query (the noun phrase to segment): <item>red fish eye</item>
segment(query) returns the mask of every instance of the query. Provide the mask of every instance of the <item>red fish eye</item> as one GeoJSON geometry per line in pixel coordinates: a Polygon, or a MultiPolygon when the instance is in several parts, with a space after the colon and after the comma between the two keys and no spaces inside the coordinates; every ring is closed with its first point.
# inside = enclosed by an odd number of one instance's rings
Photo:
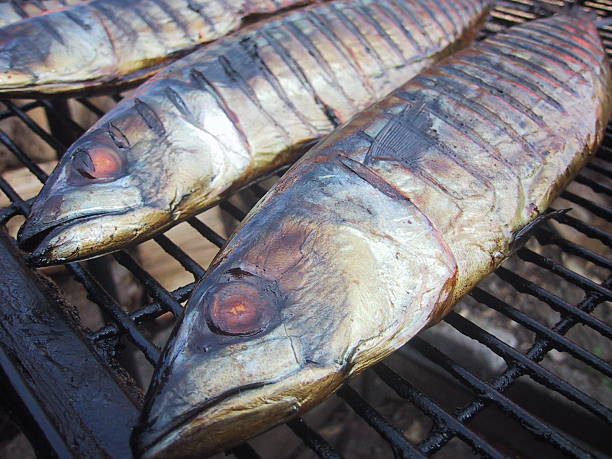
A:
{"type": "Polygon", "coordinates": [[[105,147],[93,147],[86,152],[84,151],[77,160],[76,169],[83,177],[94,179],[99,179],[112,178],[118,176],[122,169],[123,163],[118,154],[112,149],[105,147]]]}
{"type": "Polygon", "coordinates": [[[264,330],[271,322],[276,312],[276,303],[274,298],[270,293],[262,291],[255,286],[245,282],[233,282],[222,285],[210,293],[209,323],[212,330],[220,334],[244,336],[256,334],[264,330]]]}

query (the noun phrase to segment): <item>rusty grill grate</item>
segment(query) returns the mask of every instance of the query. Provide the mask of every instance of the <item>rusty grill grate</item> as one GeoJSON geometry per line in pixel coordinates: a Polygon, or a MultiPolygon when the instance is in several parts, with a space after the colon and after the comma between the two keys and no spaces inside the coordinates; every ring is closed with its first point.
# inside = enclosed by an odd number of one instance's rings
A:
{"type": "MultiPolygon", "coordinates": [[[[338,430],[338,425],[359,424],[365,442],[376,442],[376,448],[363,452],[400,457],[449,456],[471,450],[480,455],[490,457],[555,454],[583,457],[606,455],[605,434],[611,434],[610,386],[611,366],[603,357],[612,335],[612,328],[606,322],[608,311],[597,307],[612,299],[612,262],[610,258],[612,209],[606,206],[612,192],[612,122],[600,151],[575,180],[579,185],[561,195],[574,210],[554,217],[555,225],[545,224],[536,229],[529,243],[470,294],[469,299],[423,337],[417,337],[392,357],[356,379],[314,413],[288,423],[281,437],[264,434],[277,445],[271,448],[258,439],[231,451],[237,458],[312,456],[331,458],[349,454],[346,443],[347,428],[338,430]],[[487,373],[447,347],[435,345],[446,334],[458,337],[478,359],[500,358],[495,369],[487,373]],[[571,364],[592,380],[602,382],[600,397],[557,369],[571,364]],[[515,343],[479,316],[507,323],[520,339],[515,343]],[[585,340],[565,337],[580,328],[589,338],[585,340]],[[413,419],[421,419],[421,432],[414,432],[413,419]],[[557,408],[550,410],[542,400],[551,400],[557,408]],[[340,421],[326,422],[341,413],[340,421]],[[381,402],[381,394],[394,403],[381,402]],[[554,320],[544,312],[558,314],[554,320]]],[[[182,305],[206,269],[165,233],[153,241],[193,276],[193,282],[169,291],[128,252],[115,253],[100,263],[118,263],[128,270],[145,291],[148,298],[141,307],[127,311],[118,301],[94,262],[66,264],[66,273],[83,286],[88,298],[100,308],[106,325],[79,335],[96,359],[100,375],[74,371],[75,382],[58,387],[59,404],[45,403],[46,389],[27,368],[31,354],[16,355],[18,344],[9,332],[0,332],[0,366],[4,374],[3,385],[11,388],[10,409],[26,416],[21,423],[40,456],[101,455],[101,451],[126,453],[130,425],[135,418],[142,391],[134,386],[122,354],[143,355],[151,369],[160,355],[160,347],[150,338],[157,319],[163,316],[168,324],[182,311],[182,305]],[[83,412],[101,405],[74,404],[77,416],[86,416],[90,437],[83,437],[77,419],[58,421],[52,410],[60,408],[62,395],[67,401],[104,391],[103,383],[109,380],[128,396],[100,408],[96,418],[83,412]],[[85,388],[81,387],[78,377],[89,377],[85,388]],[[83,446],[88,438],[98,445],[83,446]],[[123,424],[114,420],[125,415],[123,424]]],[[[28,132],[50,146],[58,155],[85,130],[72,119],[66,100],[1,101],[0,120],[17,119],[28,132]],[[47,113],[48,130],[30,115],[41,108],[47,113]]],[[[562,1],[515,0],[499,2],[484,33],[494,33],[514,23],[537,17],[545,4],[562,5],[562,1]]],[[[11,203],[0,209],[0,223],[5,227],[18,216],[26,216],[31,200],[22,198],[9,181],[0,175],[0,189],[11,203]]],[[[0,128],[0,142],[31,173],[29,178],[44,182],[47,175],[30,157],[31,152],[0,128]]],[[[4,309],[20,310],[20,295],[6,296],[11,283],[19,287],[31,269],[11,271],[0,262],[6,271],[0,273],[0,303],[4,309]]],[[[194,217],[186,223],[211,245],[221,247],[225,239],[200,219],[194,217]]],[[[226,219],[241,220],[246,213],[228,199],[218,205],[226,219]]],[[[612,0],[581,2],[603,16],[612,12],[612,0]]],[[[0,259],[16,259],[15,266],[24,266],[10,242],[0,244],[0,259]]],[[[84,109],[99,117],[104,113],[91,99],[76,99],[84,109]]],[[[612,55],[612,26],[600,30],[608,51],[612,55]]],[[[263,180],[249,189],[257,197],[262,197],[266,190],[263,180]]],[[[68,354],[75,349],[59,345],[48,350],[68,354]]],[[[10,310],[2,318],[13,326],[10,310]]],[[[45,326],[57,326],[47,316],[45,326]]],[[[35,316],[26,313],[25,324],[35,316]]],[[[81,366],[75,353],[72,363],[81,366]]]]}

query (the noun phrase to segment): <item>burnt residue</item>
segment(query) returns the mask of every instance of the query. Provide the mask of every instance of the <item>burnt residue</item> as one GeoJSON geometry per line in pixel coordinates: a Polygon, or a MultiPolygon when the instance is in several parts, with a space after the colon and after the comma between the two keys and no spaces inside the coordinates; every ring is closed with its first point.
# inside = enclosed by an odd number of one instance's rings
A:
{"type": "Polygon", "coordinates": [[[55,453],[81,457],[109,456],[114,457],[130,457],[129,434],[138,414],[138,409],[121,388],[121,382],[113,378],[107,368],[96,358],[71,321],[66,319],[64,309],[47,286],[34,276],[11,240],[4,231],[0,231],[0,268],[5,278],[0,287],[0,301],[3,305],[0,332],[3,344],[0,365],[5,373],[11,374],[11,384],[28,411],[42,429],[55,453]]]}

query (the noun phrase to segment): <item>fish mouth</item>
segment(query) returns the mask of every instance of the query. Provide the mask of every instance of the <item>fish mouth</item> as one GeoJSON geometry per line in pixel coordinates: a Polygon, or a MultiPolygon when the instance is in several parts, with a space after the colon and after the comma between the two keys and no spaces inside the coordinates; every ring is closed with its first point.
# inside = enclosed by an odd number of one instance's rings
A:
{"type": "Polygon", "coordinates": [[[308,410],[337,389],[340,383],[337,371],[330,372],[330,367],[322,367],[306,365],[278,378],[266,381],[235,387],[212,398],[197,404],[179,416],[164,410],[165,418],[150,418],[150,411],[145,409],[140,425],[133,431],[132,446],[135,457],[139,459],[186,459],[194,457],[207,457],[213,454],[228,450],[284,422],[288,422],[302,411],[308,410]],[[325,389],[319,396],[312,397],[316,387],[325,389]]]}
{"type": "Polygon", "coordinates": [[[134,451],[137,458],[153,458],[157,457],[161,454],[169,447],[175,447],[173,442],[167,442],[173,435],[178,434],[188,428],[191,423],[209,408],[222,402],[237,394],[247,394],[275,382],[259,382],[231,389],[212,398],[202,402],[187,411],[165,427],[162,427],[161,432],[156,434],[148,430],[154,426],[149,426],[142,424],[136,428],[134,436],[134,451]]]}
{"type": "MultiPolygon", "coordinates": [[[[18,233],[17,239],[19,247],[25,252],[29,252],[28,261],[36,265],[43,266],[51,263],[47,258],[47,253],[51,248],[50,241],[67,229],[79,224],[105,216],[118,215],[126,213],[122,211],[120,212],[98,212],[86,215],[49,223],[42,223],[35,221],[27,221],[20,229],[18,233]]],[[[61,258],[55,261],[63,261],[61,258]]]]}

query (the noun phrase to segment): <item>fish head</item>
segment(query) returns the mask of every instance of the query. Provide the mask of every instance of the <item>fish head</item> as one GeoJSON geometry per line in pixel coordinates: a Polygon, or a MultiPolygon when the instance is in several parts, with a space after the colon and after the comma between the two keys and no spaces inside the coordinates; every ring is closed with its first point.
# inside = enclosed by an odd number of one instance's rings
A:
{"type": "Polygon", "coordinates": [[[246,232],[259,234],[258,240],[268,248],[265,253],[254,250],[250,243],[233,245],[236,249],[229,257],[215,262],[216,266],[197,288],[189,301],[180,326],[173,336],[154,378],[134,442],[135,453],[144,457],[192,457],[210,454],[237,443],[292,417],[318,402],[339,387],[346,363],[343,359],[347,351],[339,338],[347,324],[340,316],[339,295],[343,288],[324,282],[330,289],[315,291],[317,267],[322,260],[319,255],[301,257],[299,248],[309,246],[314,235],[311,221],[276,220],[270,227],[255,226],[246,232]],[[282,229],[273,233],[270,228],[277,225],[282,229]]]}
{"type": "MultiPolygon", "coordinates": [[[[199,457],[226,449],[309,409],[329,396],[350,377],[392,352],[427,321],[428,305],[438,301],[437,291],[422,284],[423,275],[418,275],[426,263],[436,267],[437,261],[425,252],[439,245],[433,236],[423,244],[407,246],[411,232],[428,233],[429,227],[414,217],[412,224],[396,221],[398,216],[406,217],[406,204],[386,197],[354,175],[341,180],[343,172],[339,166],[318,173],[325,182],[320,189],[309,183],[309,174],[299,171],[291,176],[298,181],[291,186],[287,179],[274,188],[285,193],[270,193],[252,212],[215,260],[189,300],[180,324],[175,330],[158,365],[133,442],[136,455],[149,458],[199,457]],[[400,238],[395,239],[385,232],[400,224],[404,228],[400,238]],[[426,306],[412,310],[405,305],[419,297],[426,306]],[[406,259],[399,268],[389,267],[388,257],[406,259]],[[369,230],[368,219],[374,219],[382,229],[374,232],[369,230]],[[402,274],[407,282],[398,287],[394,281],[402,274]],[[394,282],[387,288],[380,285],[386,279],[394,282]]],[[[436,274],[441,277],[449,275],[444,265],[436,274]]]]}
{"type": "Polygon", "coordinates": [[[142,118],[134,115],[134,104],[129,104],[93,127],[67,150],[32,205],[28,218],[18,234],[18,240],[22,249],[31,252],[31,262],[41,265],[84,259],[117,250],[129,243],[142,240],[165,228],[177,218],[182,200],[192,192],[193,176],[180,171],[190,170],[190,163],[177,164],[186,157],[176,148],[171,148],[164,138],[153,134],[142,118]]]}

